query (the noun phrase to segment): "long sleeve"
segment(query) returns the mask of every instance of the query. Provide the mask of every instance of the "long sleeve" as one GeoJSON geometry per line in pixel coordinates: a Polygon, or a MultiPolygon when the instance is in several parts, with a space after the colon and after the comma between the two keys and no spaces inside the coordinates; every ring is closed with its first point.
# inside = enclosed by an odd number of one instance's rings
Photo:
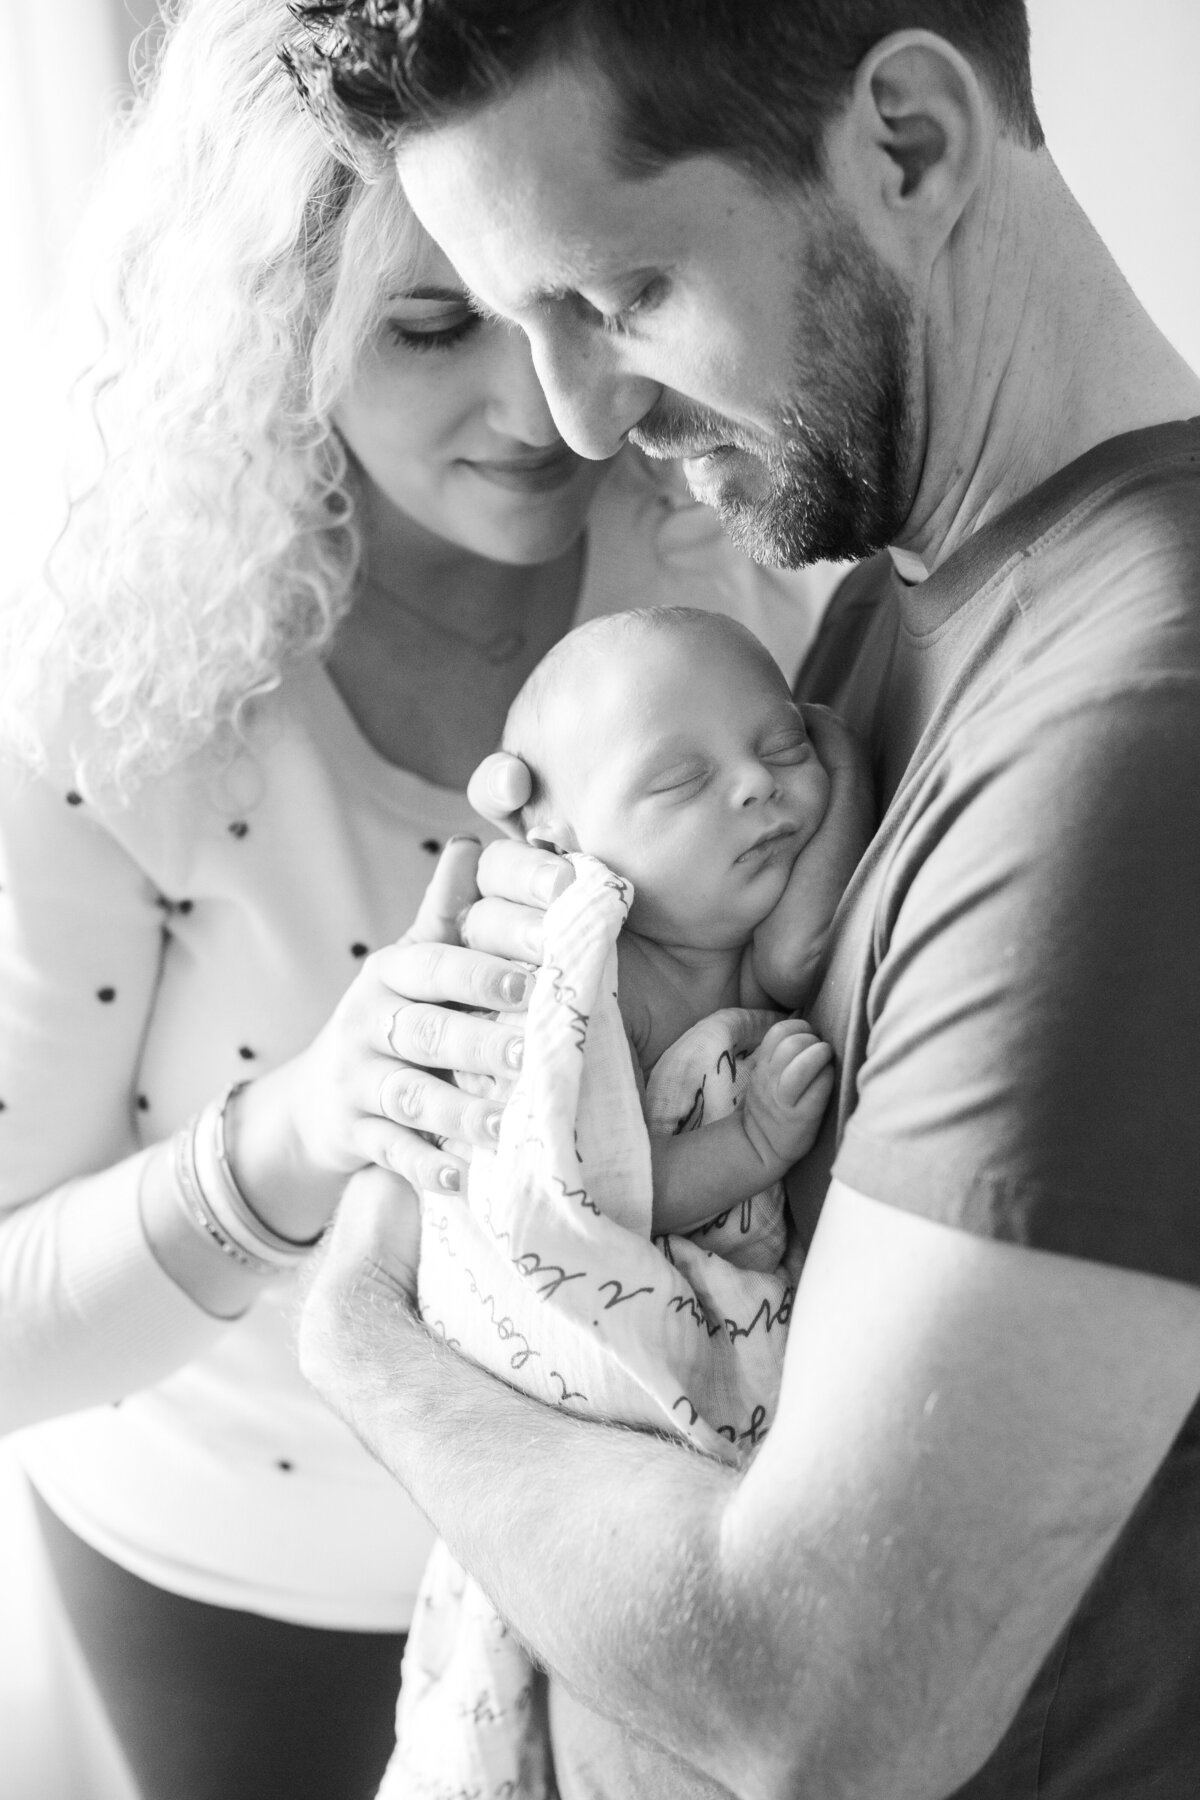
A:
{"type": "Polygon", "coordinates": [[[140,1229],[138,1188],[144,1163],[134,1124],[136,1070],[161,968],[164,915],[156,887],[73,791],[6,768],[0,771],[0,1429],[119,1398],[189,1360],[223,1329],[175,1286],[157,1265],[140,1229]]]}

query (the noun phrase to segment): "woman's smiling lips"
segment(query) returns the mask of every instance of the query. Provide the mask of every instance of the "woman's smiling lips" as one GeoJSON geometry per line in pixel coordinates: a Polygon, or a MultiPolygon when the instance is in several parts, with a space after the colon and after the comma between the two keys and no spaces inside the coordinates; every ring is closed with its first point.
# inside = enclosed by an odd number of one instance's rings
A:
{"type": "Polygon", "coordinates": [[[461,459],[463,463],[483,480],[510,491],[528,493],[550,492],[567,484],[583,464],[583,459],[567,445],[561,444],[535,453],[495,459],[461,459]]]}

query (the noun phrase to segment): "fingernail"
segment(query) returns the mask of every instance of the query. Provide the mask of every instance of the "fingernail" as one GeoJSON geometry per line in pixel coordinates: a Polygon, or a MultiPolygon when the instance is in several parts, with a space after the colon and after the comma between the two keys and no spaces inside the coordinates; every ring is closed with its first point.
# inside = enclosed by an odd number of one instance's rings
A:
{"type": "Polygon", "coordinates": [[[573,875],[570,865],[561,862],[555,865],[548,864],[539,869],[533,881],[533,890],[536,898],[548,906],[571,882],[573,875]]]}
{"type": "Polygon", "coordinates": [[[463,833],[454,833],[447,840],[447,845],[459,843],[469,843],[477,846],[481,844],[481,840],[477,837],[471,834],[463,833]]]}
{"type": "Polygon", "coordinates": [[[504,1053],[504,1059],[507,1065],[514,1070],[518,1070],[522,1067],[524,1048],[522,1038],[514,1038],[509,1041],[504,1053]]]}
{"type": "Polygon", "coordinates": [[[485,1120],[485,1128],[489,1136],[498,1141],[500,1133],[502,1113],[495,1112],[488,1115],[485,1120]]]}
{"type": "Polygon", "coordinates": [[[437,1178],[439,1186],[444,1190],[451,1192],[459,1192],[461,1188],[461,1172],[456,1166],[446,1165],[439,1169],[437,1178]]]}
{"type": "Polygon", "coordinates": [[[529,978],[524,972],[514,970],[507,973],[502,979],[500,985],[501,998],[510,1006],[518,1006],[525,1001],[529,986],[529,978]]]}

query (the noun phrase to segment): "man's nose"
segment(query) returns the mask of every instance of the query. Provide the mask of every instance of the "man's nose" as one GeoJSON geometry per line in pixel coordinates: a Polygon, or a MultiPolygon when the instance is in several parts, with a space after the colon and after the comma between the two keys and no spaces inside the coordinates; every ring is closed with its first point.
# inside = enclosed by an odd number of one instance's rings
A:
{"type": "Polygon", "coordinates": [[[622,369],[611,349],[593,332],[560,336],[539,336],[534,343],[534,359],[545,395],[559,432],[570,446],[585,457],[602,461],[615,455],[632,429],[662,394],[659,382],[622,369]]]}

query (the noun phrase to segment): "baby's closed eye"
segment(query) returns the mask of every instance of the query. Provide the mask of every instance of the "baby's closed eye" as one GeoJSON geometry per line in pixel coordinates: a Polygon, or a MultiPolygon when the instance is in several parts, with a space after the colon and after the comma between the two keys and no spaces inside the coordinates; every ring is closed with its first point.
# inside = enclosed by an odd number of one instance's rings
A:
{"type": "Polygon", "coordinates": [[[760,754],[764,761],[784,766],[795,765],[805,760],[813,754],[811,741],[801,729],[775,735],[762,746],[760,754]]]}
{"type": "Polygon", "coordinates": [[[657,772],[647,784],[645,791],[650,798],[662,797],[672,799],[687,798],[701,791],[709,777],[710,771],[707,765],[690,761],[657,772]]]}

